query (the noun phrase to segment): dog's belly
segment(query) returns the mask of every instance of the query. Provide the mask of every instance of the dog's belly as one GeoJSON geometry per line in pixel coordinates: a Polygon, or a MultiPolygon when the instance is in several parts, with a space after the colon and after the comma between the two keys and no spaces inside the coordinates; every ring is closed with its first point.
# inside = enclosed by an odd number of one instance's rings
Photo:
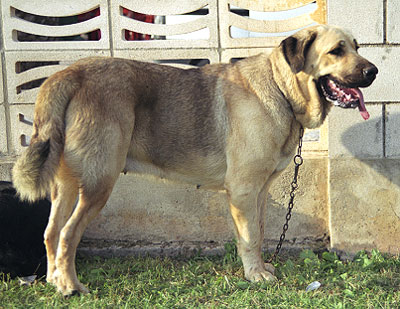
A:
{"type": "Polygon", "coordinates": [[[197,163],[199,164],[183,164],[179,166],[164,168],[148,162],[139,160],[128,156],[123,172],[144,175],[154,176],[163,180],[170,180],[175,182],[189,184],[206,189],[220,190],[224,189],[224,182],[226,171],[226,162],[223,160],[208,159],[197,163]],[[212,164],[204,164],[205,161],[212,161],[212,164]]]}

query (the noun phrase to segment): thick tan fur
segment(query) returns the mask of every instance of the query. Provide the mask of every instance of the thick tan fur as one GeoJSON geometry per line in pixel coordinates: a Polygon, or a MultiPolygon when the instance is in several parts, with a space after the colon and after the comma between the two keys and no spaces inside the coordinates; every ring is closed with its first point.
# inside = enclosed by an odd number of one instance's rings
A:
{"type": "Polygon", "coordinates": [[[323,75],[331,75],[344,84],[350,80],[354,84],[365,84],[364,69],[373,65],[357,54],[355,40],[347,32],[335,27],[317,26],[299,32],[285,40],[269,55],[262,54],[230,64],[211,65],[198,69],[183,70],[171,67],[116,58],[90,58],[82,60],[48,78],[41,88],[35,105],[34,130],[31,145],[16,163],[13,173],[14,182],[23,199],[35,200],[51,192],[52,209],[45,237],[48,261],[47,280],[56,285],[63,294],[68,295],[88,291],[77,279],[74,262],[76,249],[87,225],[104,206],[121,171],[151,174],[208,188],[225,189],[228,194],[231,212],[236,226],[239,253],[243,261],[245,277],[250,280],[274,280],[271,267],[266,267],[261,257],[261,247],[263,239],[266,195],[271,182],[288,164],[296,147],[300,127],[315,128],[322,124],[332,105],[317,90],[317,80],[323,75]],[[335,58],[328,52],[341,42],[343,55],[335,58]]]}
{"type": "Polygon", "coordinates": [[[14,184],[18,189],[21,198],[31,201],[35,201],[46,197],[50,191],[50,187],[57,169],[64,146],[65,118],[65,114],[70,101],[80,87],[79,72],[72,71],[66,74],[58,73],[53,75],[51,82],[46,81],[42,86],[36,102],[42,102],[35,105],[34,128],[31,140],[31,144],[27,151],[23,154],[16,163],[13,170],[13,178],[14,184]],[[51,105],[46,103],[51,101],[51,105]]]}

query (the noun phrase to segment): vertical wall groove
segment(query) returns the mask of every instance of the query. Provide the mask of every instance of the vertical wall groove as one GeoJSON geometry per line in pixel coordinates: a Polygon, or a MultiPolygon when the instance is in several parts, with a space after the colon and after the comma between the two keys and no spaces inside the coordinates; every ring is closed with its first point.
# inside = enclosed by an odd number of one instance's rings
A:
{"type": "Polygon", "coordinates": [[[386,158],[386,123],[387,119],[386,110],[386,103],[382,104],[382,134],[383,152],[383,158],[386,158]]]}
{"type": "MultiPolygon", "coordinates": [[[[1,35],[0,46],[0,58],[2,70],[1,75],[2,73],[2,86],[3,96],[4,102],[2,102],[5,110],[5,122],[6,132],[4,132],[6,136],[6,145],[7,153],[9,156],[10,152],[10,136],[11,132],[9,107],[7,91],[7,80],[6,67],[4,47],[5,45],[4,39],[4,35],[1,35]]],[[[3,18],[0,23],[0,34],[3,34],[3,18]]],[[[2,12],[2,4],[0,1],[0,12],[2,12]]],[[[1,131],[0,134],[2,134],[1,131]]]]}
{"type": "Polygon", "coordinates": [[[388,9],[388,5],[387,0],[383,0],[383,26],[382,24],[383,30],[383,44],[387,44],[388,42],[387,34],[388,28],[387,30],[388,18],[387,14],[388,9]]]}

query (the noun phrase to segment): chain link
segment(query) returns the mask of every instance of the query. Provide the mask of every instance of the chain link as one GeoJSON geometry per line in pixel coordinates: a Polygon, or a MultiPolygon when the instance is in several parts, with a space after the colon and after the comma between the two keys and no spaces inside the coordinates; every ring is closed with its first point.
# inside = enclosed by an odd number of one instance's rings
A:
{"type": "Polygon", "coordinates": [[[291,185],[290,199],[288,205],[288,210],[286,216],[286,221],[283,227],[283,231],[281,235],[275,251],[273,255],[266,263],[270,263],[276,259],[281,249],[283,243],[285,239],[288,228],[288,224],[291,218],[294,205],[295,192],[298,187],[297,179],[298,177],[299,168],[303,163],[303,159],[301,155],[302,145],[302,141],[304,133],[303,127],[301,125],[300,129],[299,140],[298,146],[297,153],[294,157],[294,161],[295,167],[294,176],[291,185]]]}

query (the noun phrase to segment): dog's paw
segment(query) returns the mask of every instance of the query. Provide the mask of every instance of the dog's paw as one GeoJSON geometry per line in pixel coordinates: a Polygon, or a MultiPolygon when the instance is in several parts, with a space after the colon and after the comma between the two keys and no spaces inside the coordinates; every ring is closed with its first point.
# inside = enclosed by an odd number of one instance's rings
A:
{"type": "Polygon", "coordinates": [[[76,279],[69,278],[66,276],[62,276],[60,272],[57,269],[50,278],[49,276],[46,280],[50,283],[56,286],[59,292],[63,294],[64,297],[78,296],[82,294],[87,294],[91,291],[87,288],[81,283],[76,279]]]}
{"type": "Polygon", "coordinates": [[[273,275],[275,275],[275,268],[272,264],[268,263],[264,263],[265,269],[273,275]]]}
{"type": "Polygon", "coordinates": [[[86,294],[90,293],[89,289],[87,289],[84,285],[79,283],[79,284],[77,287],[77,289],[71,289],[61,290],[62,293],[65,298],[73,297],[74,296],[79,296],[82,294],[86,294]]]}
{"type": "Polygon", "coordinates": [[[267,281],[272,283],[277,281],[277,279],[274,275],[267,271],[261,271],[259,272],[255,272],[247,278],[249,281],[254,282],[267,281]]]}
{"type": "Polygon", "coordinates": [[[268,266],[269,269],[252,269],[245,275],[246,279],[252,282],[256,282],[265,281],[270,282],[272,283],[277,281],[277,278],[273,275],[274,269],[275,268],[271,265],[269,265],[273,267],[271,268],[268,266]],[[269,270],[272,270],[272,273],[271,271],[269,270]]]}
{"type": "Polygon", "coordinates": [[[68,298],[74,296],[79,296],[82,294],[87,294],[90,292],[88,288],[86,288],[83,284],[79,283],[78,283],[71,286],[66,286],[64,285],[58,286],[58,290],[62,293],[64,297],[68,298]]]}

